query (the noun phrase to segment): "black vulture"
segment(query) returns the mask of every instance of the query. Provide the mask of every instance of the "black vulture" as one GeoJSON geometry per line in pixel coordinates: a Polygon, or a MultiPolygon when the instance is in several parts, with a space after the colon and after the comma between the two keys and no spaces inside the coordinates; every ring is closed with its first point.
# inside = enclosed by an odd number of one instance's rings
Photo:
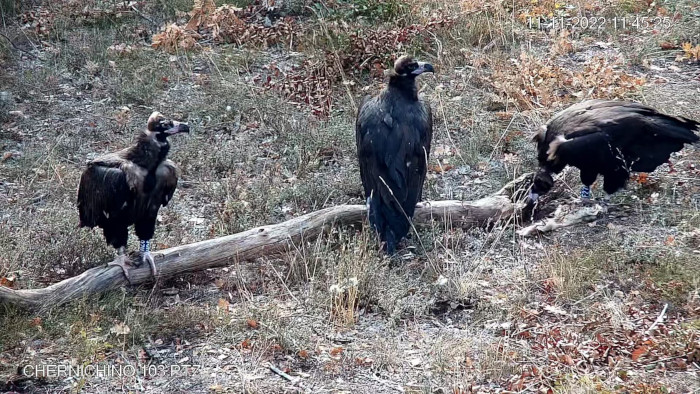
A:
{"type": "Polygon", "coordinates": [[[408,56],[403,56],[396,60],[393,70],[389,70],[389,83],[376,97],[365,97],[359,109],[356,122],[356,140],[361,177],[367,203],[369,222],[385,245],[387,254],[393,255],[398,242],[408,234],[416,203],[421,200],[432,136],[432,114],[429,104],[419,99],[415,80],[417,76],[425,72],[434,72],[433,65],[423,62],[419,62],[408,56]]]}
{"type": "Polygon", "coordinates": [[[120,266],[128,280],[129,276],[126,264],[128,259],[125,253],[128,237],[128,227],[134,225],[136,234],[140,241],[140,258],[139,265],[147,261],[154,276],[156,275],[155,263],[150,253],[151,240],[154,234],[158,211],[161,206],[167,206],[173,195],[178,181],[178,171],[174,163],[166,158],[170,148],[167,137],[184,132],[190,132],[187,124],[167,119],[158,112],[154,112],[148,119],[146,130],[139,134],[134,145],[117,152],[103,155],[89,162],[80,180],[77,202],[80,220],[79,227],[102,228],[106,242],[117,249],[117,259],[107,264],[120,266]]]}
{"type": "Polygon", "coordinates": [[[700,130],[700,123],[685,117],[665,115],[650,107],[634,102],[603,100],[588,100],[576,104],[555,115],[533,139],[537,144],[539,169],[535,176],[530,198],[533,202],[541,195],[547,193],[553,186],[552,174],[561,172],[567,165],[578,167],[583,185],[580,198],[587,201],[591,196],[590,187],[599,175],[603,175],[603,188],[608,197],[626,185],[631,172],[652,172],[659,166],[668,161],[671,153],[680,151],[685,144],[699,142],[699,137],[693,132],[700,130]]]}

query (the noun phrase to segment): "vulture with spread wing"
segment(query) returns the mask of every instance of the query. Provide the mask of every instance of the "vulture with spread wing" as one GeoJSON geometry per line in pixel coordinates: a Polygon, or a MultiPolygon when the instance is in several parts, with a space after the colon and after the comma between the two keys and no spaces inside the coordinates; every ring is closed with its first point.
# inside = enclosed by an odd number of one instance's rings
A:
{"type": "Polygon", "coordinates": [[[425,102],[419,99],[415,80],[417,76],[425,72],[434,72],[433,66],[427,63],[419,62],[408,56],[403,56],[396,60],[394,67],[389,73],[389,81],[387,86],[377,97],[366,97],[359,109],[356,122],[356,140],[361,177],[368,208],[368,216],[370,224],[377,232],[389,255],[394,254],[398,242],[408,234],[416,203],[422,199],[422,190],[426,174],[432,136],[432,116],[430,106],[425,102]]]}
{"type": "Polygon", "coordinates": [[[166,206],[174,194],[178,180],[178,171],[174,163],[167,159],[170,146],[167,137],[184,132],[190,132],[187,124],[167,119],[158,112],[154,112],[148,120],[146,130],[139,134],[134,145],[120,151],[104,155],[90,161],[80,180],[77,202],[80,220],[80,227],[101,227],[107,243],[117,249],[117,259],[107,264],[120,266],[128,280],[129,276],[127,266],[128,258],[125,252],[128,238],[128,227],[134,225],[136,234],[140,241],[140,264],[148,262],[155,277],[156,273],[155,263],[150,253],[151,240],[154,234],[157,215],[161,206],[166,206]]]}
{"type": "Polygon", "coordinates": [[[665,115],[650,107],[634,102],[599,100],[587,100],[572,106],[555,115],[540,132],[533,138],[537,144],[539,170],[535,176],[530,198],[533,202],[541,195],[547,193],[553,186],[552,174],[560,172],[568,165],[579,168],[582,184],[581,199],[590,199],[590,187],[599,175],[603,175],[603,190],[609,195],[625,187],[631,172],[651,172],[669,160],[671,153],[680,151],[686,144],[698,142],[699,138],[694,132],[700,130],[700,122],[682,117],[665,115]]]}

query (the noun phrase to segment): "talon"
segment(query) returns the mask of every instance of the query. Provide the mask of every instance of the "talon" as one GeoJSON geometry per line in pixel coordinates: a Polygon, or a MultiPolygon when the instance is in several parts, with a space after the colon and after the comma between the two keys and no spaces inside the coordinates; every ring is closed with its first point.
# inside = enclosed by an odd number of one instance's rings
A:
{"type": "Polygon", "coordinates": [[[147,251],[148,252],[142,252],[141,257],[141,263],[146,262],[149,264],[153,277],[156,277],[157,273],[157,271],[154,259],[151,254],[151,253],[147,251]]]}
{"type": "Polygon", "coordinates": [[[113,266],[117,266],[121,268],[125,277],[126,277],[127,281],[131,284],[131,281],[128,268],[129,268],[129,266],[128,261],[129,261],[128,257],[124,254],[121,254],[116,257],[114,261],[108,262],[107,265],[109,267],[113,266]]]}

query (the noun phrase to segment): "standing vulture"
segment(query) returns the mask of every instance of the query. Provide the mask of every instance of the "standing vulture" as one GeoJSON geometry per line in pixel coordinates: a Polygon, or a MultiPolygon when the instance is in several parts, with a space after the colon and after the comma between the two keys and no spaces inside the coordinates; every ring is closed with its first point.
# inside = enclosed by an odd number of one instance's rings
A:
{"type": "Polygon", "coordinates": [[[396,60],[394,67],[389,73],[389,84],[378,96],[365,98],[359,109],[356,122],[356,140],[361,177],[368,208],[368,216],[370,224],[377,232],[381,241],[385,243],[386,251],[389,255],[394,255],[397,243],[409,233],[411,219],[417,202],[421,200],[432,136],[432,116],[430,107],[426,102],[419,100],[415,78],[425,72],[434,72],[433,65],[423,62],[419,62],[408,56],[403,56],[396,60]]]}
{"type": "Polygon", "coordinates": [[[120,266],[128,280],[129,276],[126,263],[129,259],[125,253],[128,236],[128,227],[133,224],[140,241],[140,264],[147,261],[154,276],[156,275],[155,263],[150,253],[151,240],[155,230],[156,220],[159,209],[169,203],[177,186],[178,170],[173,162],[166,159],[170,146],[167,138],[178,133],[189,132],[188,124],[166,119],[161,113],[155,112],[148,119],[146,130],[138,135],[135,144],[118,152],[106,154],[91,161],[82,175],[79,186],[77,202],[80,220],[80,227],[101,227],[107,243],[117,249],[117,259],[107,264],[120,266]]]}
{"type": "Polygon", "coordinates": [[[659,166],[668,161],[671,153],[680,151],[685,144],[699,142],[699,137],[693,132],[700,129],[700,123],[687,118],[665,115],[650,107],[634,102],[599,100],[587,100],[569,107],[553,117],[533,139],[537,143],[538,159],[540,168],[535,177],[530,197],[533,202],[541,195],[547,193],[553,186],[552,173],[559,173],[568,165],[579,168],[582,184],[581,199],[588,200],[591,196],[590,187],[600,174],[604,179],[603,188],[608,196],[624,187],[632,171],[641,172],[652,172],[659,166]]]}

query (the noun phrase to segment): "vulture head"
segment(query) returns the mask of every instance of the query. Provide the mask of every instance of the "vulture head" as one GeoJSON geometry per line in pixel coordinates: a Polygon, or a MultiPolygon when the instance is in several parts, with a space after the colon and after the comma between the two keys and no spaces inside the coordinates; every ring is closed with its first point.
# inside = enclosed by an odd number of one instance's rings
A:
{"type": "Polygon", "coordinates": [[[541,168],[535,175],[533,180],[533,184],[529,195],[529,199],[533,202],[537,201],[540,195],[543,195],[547,193],[553,188],[554,182],[552,175],[547,171],[541,168]]]}
{"type": "Polygon", "coordinates": [[[394,64],[394,72],[399,76],[416,78],[414,77],[426,72],[434,72],[434,68],[431,64],[414,60],[411,56],[405,55],[397,59],[394,64]]]}
{"type": "Polygon", "coordinates": [[[153,112],[149,118],[147,124],[147,130],[155,135],[158,140],[164,141],[167,137],[184,132],[189,133],[189,126],[185,123],[167,119],[159,112],[153,112]]]}

